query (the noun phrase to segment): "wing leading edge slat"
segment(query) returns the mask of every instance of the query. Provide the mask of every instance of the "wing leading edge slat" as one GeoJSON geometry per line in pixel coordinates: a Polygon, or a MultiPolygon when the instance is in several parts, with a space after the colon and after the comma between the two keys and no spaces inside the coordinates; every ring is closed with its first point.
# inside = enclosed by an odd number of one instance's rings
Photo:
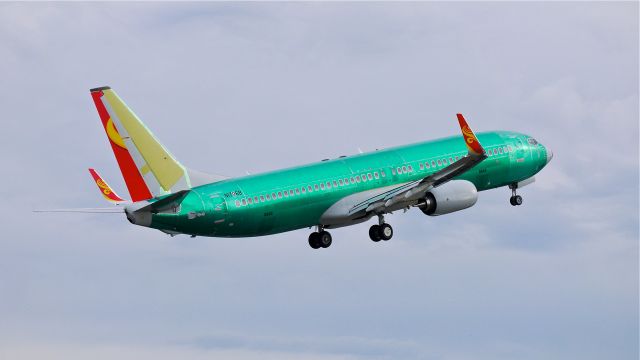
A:
{"type": "Polygon", "coordinates": [[[362,217],[370,213],[383,213],[391,209],[395,209],[402,205],[411,203],[425,196],[430,189],[437,187],[466,172],[487,158],[486,152],[467,123],[462,114],[457,114],[458,120],[465,143],[468,149],[468,154],[462,158],[437,172],[422,179],[403,184],[397,187],[377,195],[355,205],[350,209],[349,213],[353,215],[359,212],[363,212],[362,217]]]}

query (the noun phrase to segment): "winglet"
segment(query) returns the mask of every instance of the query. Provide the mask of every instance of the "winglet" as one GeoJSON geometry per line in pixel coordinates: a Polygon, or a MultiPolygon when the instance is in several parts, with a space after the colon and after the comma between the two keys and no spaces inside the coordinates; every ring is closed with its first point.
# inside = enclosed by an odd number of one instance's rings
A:
{"type": "Polygon", "coordinates": [[[91,175],[99,189],[104,198],[108,201],[115,204],[126,202],[127,201],[118,196],[93,168],[88,168],[91,175]]]}
{"type": "Polygon", "coordinates": [[[484,155],[485,151],[481,145],[477,138],[467,123],[465,119],[462,114],[457,114],[457,116],[462,133],[469,152],[470,154],[477,155],[484,155]]]}

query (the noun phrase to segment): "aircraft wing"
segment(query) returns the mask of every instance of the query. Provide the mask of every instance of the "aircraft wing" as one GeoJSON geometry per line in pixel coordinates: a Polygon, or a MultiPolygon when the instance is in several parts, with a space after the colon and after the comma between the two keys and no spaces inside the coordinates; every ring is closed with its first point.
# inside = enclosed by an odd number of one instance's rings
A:
{"type": "Polygon", "coordinates": [[[378,214],[396,210],[408,206],[426,195],[427,191],[441,185],[462,174],[469,170],[488,157],[477,138],[467,123],[462,114],[457,114],[458,121],[460,126],[465,143],[468,149],[467,155],[435,173],[420,180],[409,182],[369,198],[353,206],[349,211],[350,215],[354,215],[358,213],[362,213],[362,218],[372,213],[378,214]]]}

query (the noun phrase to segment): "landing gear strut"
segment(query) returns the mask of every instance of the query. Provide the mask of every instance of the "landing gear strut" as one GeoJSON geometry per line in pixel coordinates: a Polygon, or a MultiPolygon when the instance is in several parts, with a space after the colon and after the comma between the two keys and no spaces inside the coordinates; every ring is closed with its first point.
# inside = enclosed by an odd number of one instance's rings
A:
{"type": "Polygon", "coordinates": [[[330,233],[324,230],[322,226],[318,226],[318,231],[314,232],[309,235],[308,241],[310,246],[314,249],[324,248],[328,248],[332,243],[332,237],[330,233]]]}
{"type": "Polygon", "coordinates": [[[517,206],[522,205],[523,201],[523,198],[519,195],[516,194],[517,186],[517,184],[513,184],[509,185],[509,187],[512,191],[512,195],[510,198],[510,204],[513,206],[517,206]]]}
{"type": "Polygon", "coordinates": [[[393,228],[388,224],[384,222],[384,215],[378,215],[379,219],[379,224],[371,226],[369,230],[369,235],[371,240],[375,242],[382,240],[386,241],[391,239],[393,235],[393,228]]]}

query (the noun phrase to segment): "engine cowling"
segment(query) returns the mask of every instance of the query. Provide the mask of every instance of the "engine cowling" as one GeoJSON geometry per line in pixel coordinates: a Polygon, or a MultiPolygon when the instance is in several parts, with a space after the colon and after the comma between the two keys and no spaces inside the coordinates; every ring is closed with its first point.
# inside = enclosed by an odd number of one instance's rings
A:
{"type": "Polygon", "coordinates": [[[477,190],[474,184],[466,180],[452,180],[428,192],[423,200],[418,206],[424,214],[431,216],[443,215],[468,208],[472,206],[477,202],[478,196],[477,190]]]}

